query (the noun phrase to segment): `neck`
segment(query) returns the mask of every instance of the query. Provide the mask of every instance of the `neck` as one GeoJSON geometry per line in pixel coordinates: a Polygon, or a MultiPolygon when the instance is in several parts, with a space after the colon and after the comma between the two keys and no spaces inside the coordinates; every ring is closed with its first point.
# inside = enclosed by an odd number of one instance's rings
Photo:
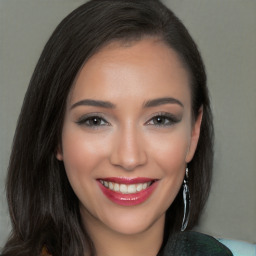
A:
{"type": "Polygon", "coordinates": [[[113,230],[105,225],[101,223],[91,215],[86,214],[86,217],[83,212],[83,222],[86,229],[95,247],[97,256],[156,256],[161,246],[163,241],[164,229],[165,215],[163,215],[158,219],[148,228],[137,233],[131,234],[126,234],[113,230]]]}

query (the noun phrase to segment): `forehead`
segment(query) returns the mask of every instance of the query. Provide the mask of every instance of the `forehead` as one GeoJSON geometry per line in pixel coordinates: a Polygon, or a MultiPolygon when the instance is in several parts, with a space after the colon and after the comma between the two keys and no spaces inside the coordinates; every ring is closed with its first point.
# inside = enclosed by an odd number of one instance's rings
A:
{"type": "MultiPolygon", "coordinates": [[[[83,66],[78,74],[69,96],[69,100],[72,102],[79,100],[87,95],[93,98],[97,98],[106,95],[110,96],[115,94],[115,96],[125,91],[127,96],[134,96],[134,90],[138,95],[145,94],[145,89],[148,95],[153,94],[159,93],[161,97],[168,93],[183,94],[186,90],[186,94],[190,95],[189,82],[189,75],[177,53],[169,47],[163,42],[159,40],[151,38],[147,38],[136,42],[127,43],[117,42],[113,42],[104,47],[90,58],[83,66]]],[[[119,95],[120,97],[126,95],[119,95]]]]}

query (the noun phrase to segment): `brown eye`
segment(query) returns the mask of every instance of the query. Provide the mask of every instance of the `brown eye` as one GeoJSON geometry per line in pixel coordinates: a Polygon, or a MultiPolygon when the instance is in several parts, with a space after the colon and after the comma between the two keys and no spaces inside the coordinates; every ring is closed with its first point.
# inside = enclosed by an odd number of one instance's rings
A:
{"type": "Polygon", "coordinates": [[[151,118],[147,123],[148,125],[152,125],[162,127],[170,126],[181,121],[181,119],[172,114],[168,113],[162,113],[164,114],[159,114],[151,118]]]}
{"type": "Polygon", "coordinates": [[[106,120],[99,116],[83,116],[83,117],[79,119],[76,123],[80,124],[78,125],[83,125],[94,128],[95,127],[97,127],[109,125],[109,124],[106,120]]]}
{"type": "Polygon", "coordinates": [[[159,116],[152,119],[152,120],[155,125],[162,125],[166,124],[166,121],[168,124],[168,121],[165,117],[161,116],[159,116]]]}
{"type": "Polygon", "coordinates": [[[91,126],[98,126],[102,124],[102,119],[98,117],[91,117],[93,118],[88,118],[87,120],[87,124],[91,126]]]}

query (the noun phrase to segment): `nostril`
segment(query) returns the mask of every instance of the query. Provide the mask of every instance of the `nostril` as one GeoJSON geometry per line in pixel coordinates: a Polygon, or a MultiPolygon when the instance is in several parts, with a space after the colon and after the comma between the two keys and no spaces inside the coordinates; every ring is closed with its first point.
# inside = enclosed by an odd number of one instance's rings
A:
{"type": "Polygon", "coordinates": [[[111,152],[110,159],[111,164],[119,167],[127,171],[131,171],[135,169],[137,167],[144,165],[147,161],[147,155],[144,146],[145,145],[139,141],[141,140],[136,139],[136,135],[132,136],[128,133],[123,134],[123,132],[116,140],[114,144],[111,152]]]}

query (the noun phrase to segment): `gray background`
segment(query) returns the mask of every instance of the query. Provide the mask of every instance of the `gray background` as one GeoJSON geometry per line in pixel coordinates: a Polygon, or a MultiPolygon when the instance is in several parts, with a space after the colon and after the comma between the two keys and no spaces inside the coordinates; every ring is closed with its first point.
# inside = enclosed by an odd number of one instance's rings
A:
{"type": "MultiPolygon", "coordinates": [[[[206,65],[214,115],[216,132],[215,163],[213,185],[208,203],[200,224],[197,229],[201,231],[215,236],[242,240],[256,243],[256,140],[255,136],[256,124],[256,0],[165,0],[164,2],[177,14],[185,24],[198,44],[206,65]]],[[[9,155],[16,122],[27,86],[36,63],[43,47],[53,30],[62,18],[75,8],[85,1],[79,0],[0,0],[0,143],[0,247],[5,242],[10,226],[4,192],[4,183],[9,155]]]]}

